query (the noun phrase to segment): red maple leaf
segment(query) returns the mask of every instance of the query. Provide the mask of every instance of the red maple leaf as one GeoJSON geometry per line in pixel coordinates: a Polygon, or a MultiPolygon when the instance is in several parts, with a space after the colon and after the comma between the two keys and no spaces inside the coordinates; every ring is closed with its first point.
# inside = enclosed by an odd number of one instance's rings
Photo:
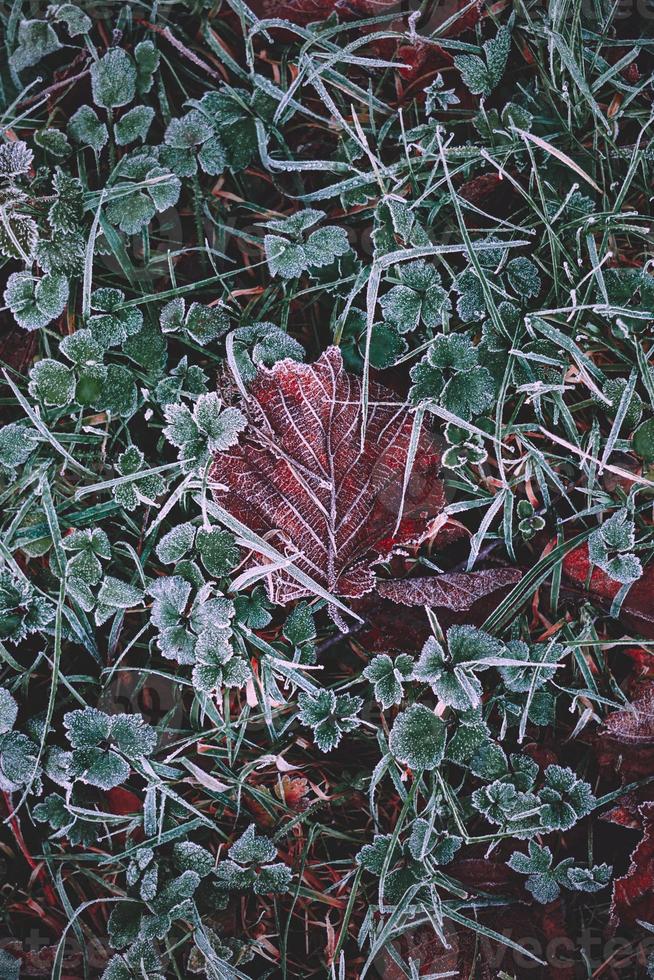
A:
{"type": "MultiPolygon", "coordinates": [[[[435,438],[424,430],[420,434],[412,465],[407,467],[414,415],[384,387],[371,382],[365,440],[361,442],[362,406],[362,381],[344,371],[340,350],[332,346],[312,366],[287,360],[258,372],[244,407],[249,424],[235,448],[215,455],[210,475],[215,500],[226,510],[288,557],[294,565],[332,594],[345,597],[359,597],[373,590],[377,582],[373,565],[389,555],[396,546],[418,541],[427,529],[429,521],[443,511],[444,491],[439,477],[440,457],[435,438]]],[[[309,590],[281,568],[268,575],[268,589],[272,600],[283,604],[312,594],[309,590]]]]}

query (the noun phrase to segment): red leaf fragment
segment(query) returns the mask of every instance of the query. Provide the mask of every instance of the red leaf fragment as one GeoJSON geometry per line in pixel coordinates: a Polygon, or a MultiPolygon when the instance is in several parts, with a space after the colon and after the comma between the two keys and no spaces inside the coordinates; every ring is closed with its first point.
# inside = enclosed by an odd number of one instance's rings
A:
{"type": "Polygon", "coordinates": [[[521,578],[521,573],[517,569],[499,568],[467,573],[448,573],[436,576],[410,579],[382,581],[378,581],[377,590],[382,597],[406,606],[433,606],[459,612],[467,611],[479,600],[496,592],[516,584],[521,578]]]}
{"type": "MultiPolygon", "coordinates": [[[[629,589],[621,606],[620,619],[629,629],[637,632],[648,638],[654,638],[654,566],[650,566],[644,570],[642,577],[634,582],[629,589]]],[[[591,568],[587,544],[583,544],[569,553],[563,560],[563,570],[568,579],[585,588],[591,568]]],[[[598,567],[593,566],[589,584],[589,591],[598,599],[612,602],[622,586],[613,580],[598,567]]]]}
{"type": "Polygon", "coordinates": [[[378,581],[378,591],[352,603],[352,609],[366,620],[366,627],[357,634],[357,640],[369,653],[388,652],[418,652],[431,634],[431,628],[426,614],[420,605],[414,607],[411,617],[404,615],[399,605],[400,600],[383,597],[380,592],[391,593],[397,584],[403,588],[413,582],[429,583],[429,593],[416,594],[415,599],[429,598],[429,603],[436,608],[439,622],[443,629],[462,624],[481,626],[490,613],[504,597],[521,575],[516,569],[493,569],[470,573],[450,573],[428,579],[378,581]],[[485,591],[479,587],[471,593],[467,602],[464,589],[458,589],[455,593],[448,595],[448,589],[443,589],[448,606],[433,601],[439,589],[439,582],[443,579],[450,579],[454,575],[466,580],[483,574],[486,584],[488,575],[492,575],[496,586],[485,591]],[[453,607],[456,600],[458,608],[453,607]]]}
{"type": "Polygon", "coordinates": [[[474,204],[478,204],[484,200],[494,192],[502,183],[502,177],[496,173],[486,173],[473,178],[461,185],[459,191],[459,195],[467,201],[474,204]]]}
{"type": "Polygon", "coordinates": [[[618,772],[627,780],[649,775],[654,771],[654,681],[644,680],[633,684],[630,693],[631,703],[622,710],[615,711],[607,715],[595,741],[595,746],[599,765],[618,772]]]}
{"type": "Polygon", "coordinates": [[[122,787],[115,787],[104,792],[108,803],[110,812],[119,815],[127,815],[142,811],[142,800],[132,792],[122,787]]]}
{"type": "Polygon", "coordinates": [[[615,806],[600,815],[599,819],[604,822],[611,823],[633,830],[643,830],[643,819],[640,811],[644,803],[654,802],[654,786],[647,784],[625,794],[617,800],[615,806]]]}
{"type": "Polygon", "coordinates": [[[639,807],[643,823],[643,836],[631,855],[629,867],[626,874],[614,881],[610,913],[611,922],[614,928],[620,923],[635,926],[638,920],[649,922],[654,921],[654,803],[648,802],[639,807]]]}
{"type": "MultiPolygon", "coordinates": [[[[439,478],[440,456],[434,436],[422,429],[410,475],[404,486],[414,415],[386,389],[374,382],[370,383],[366,438],[361,447],[362,381],[344,371],[340,350],[332,346],[312,366],[287,360],[259,371],[244,407],[249,424],[234,448],[215,455],[210,477],[214,497],[221,506],[290,559],[294,565],[335,595],[358,598],[374,589],[377,579],[372,565],[389,555],[396,546],[419,541],[430,519],[442,511],[444,500],[443,486],[439,478]]],[[[271,571],[267,578],[270,600],[283,604],[312,594],[283,569],[271,571]]]]}
{"type": "Polygon", "coordinates": [[[19,328],[15,323],[8,326],[0,326],[0,366],[7,365],[19,374],[25,374],[27,369],[35,355],[37,343],[37,332],[29,332],[19,328]]]}

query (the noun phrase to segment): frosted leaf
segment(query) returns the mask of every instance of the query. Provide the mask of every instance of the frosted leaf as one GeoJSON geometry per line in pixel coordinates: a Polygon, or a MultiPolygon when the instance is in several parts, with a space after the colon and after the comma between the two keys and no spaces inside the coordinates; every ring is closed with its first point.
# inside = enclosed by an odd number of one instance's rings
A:
{"type": "Polygon", "coordinates": [[[531,260],[525,257],[518,257],[509,261],[506,268],[507,278],[514,292],[521,298],[529,298],[537,296],[541,288],[541,280],[538,268],[531,260]]]}
{"type": "Polygon", "coordinates": [[[363,671],[363,675],[374,687],[374,697],[386,709],[401,702],[403,695],[403,683],[409,679],[413,668],[413,658],[405,654],[398,656],[394,662],[387,654],[380,654],[373,659],[367,668],[363,671]]]}
{"type": "Polygon", "coordinates": [[[410,768],[417,771],[436,768],[443,759],[446,740],[446,726],[432,711],[423,705],[414,704],[398,715],[392,728],[389,743],[390,749],[396,759],[410,768]]]}
{"type": "Polygon", "coordinates": [[[64,364],[53,359],[46,358],[39,361],[31,368],[30,373],[29,391],[32,396],[39,399],[47,406],[63,407],[67,405],[74,399],[76,383],[73,371],[64,364]]]}
{"type": "Polygon", "coordinates": [[[16,140],[14,141],[5,143],[0,146],[0,176],[8,178],[22,175],[28,173],[33,163],[33,152],[23,140],[16,140]]]}
{"type": "Polygon", "coordinates": [[[0,688],[0,736],[10,731],[15,723],[18,711],[18,705],[11,693],[5,688],[0,688]]]}
{"type": "Polygon", "coordinates": [[[48,9],[48,13],[54,16],[55,21],[64,23],[69,36],[74,37],[88,33],[91,29],[93,25],[91,20],[78,5],[70,3],[65,3],[60,5],[51,5],[48,9]]]}
{"type": "Polygon", "coordinates": [[[138,140],[144,141],[154,117],[154,111],[151,107],[145,106],[136,106],[123,115],[118,121],[115,126],[115,135],[116,143],[123,146],[138,140]]]}
{"type": "Polygon", "coordinates": [[[504,26],[499,29],[495,38],[485,42],[483,46],[484,54],[483,58],[476,55],[461,55],[454,58],[454,63],[461,73],[464,83],[472,94],[488,96],[499,83],[505,70],[511,43],[511,33],[510,28],[504,26]]]}
{"type": "Polygon", "coordinates": [[[26,330],[36,330],[48,324],[62,313],[67,302],[69,289],[67,279],[59,274],[46,274],[41,280],[26,272],[16,272],[9,276],[4,294],[4,301],[14,315],[17,323],[26,330]]]}
{"type": "Polygon", "coordinates": [[[52,156],[60,160],[64,159],[70,155],[71,151],[70,145],[65,134],[59,130],[55,129],[43,129],[34,134],[34,140],[36,144],[52,156]]]}
{"type": "Polygon", "coordinates": [[[108,109],[122,106],[132,101],[135,95],[137,74],[133,61],[125,51],[120,48],[112,48],[101,58],[93,63],[91,67],[91,79],[93,100],[96,106],[108,109]]]}
{"type": "Polygon", "coordinates": [[[36,64],[50,54],[63,47],[51,25],[45,21],[21,19],[18,28],[18,45],[10,57],[10,63],[17,72],[21,72],[26,68],[36,64]]]}
{"type": "Polygon", "coordinates": [[[195,527],[189,523],[185,523],[175,527],[161,538],[155,549],[158,558],[165,564],[175,563],[191,550],[195,536],[195,527]]]}
{"type": "Polygon", "coordinates": [[[142,604],[143,598],[142,590],[135,587],[113,576],[107,576],[104,580],[100,589],[98,600],[101,604],[109,606],[113,608],[120,608],[127,609],[142,604]]]}
{"type": "Polygon", "coordinates": [[[155,167],[148,171],[146,178],[148,182],[148,193],[156,209],[160,213],[175,205],[178,201],[181,188],[181,183],[177,176],[164,167],[155,167]]]}
{"type": "Polygon", "coordinates": [[[124,194],[111,200],[107,206],[106,212],[109,220],[120,228],[125,234],[132,235],[137,234],[143,227],[149,223],[156,213],[156,208],[150,197],[142,191],[135,191],[128,194],[124,194]]]}
{"type": "Polygon", "coordinates": [[[362,698],[345,695],[336,695],[330,690],[321,690],[314,696],[302,692],[298,699],[300,721],[313,729],[316,745],[324,752],[329,752],[339,744],[344,733],[354,730],[359,724],[357,716],[363,705],[362,698]]]}
{"type": "Polygon", "coordinates": [[[213,128],[203,114],[196,110],[191,110],[184,117],[171,119],[164,135],[164,140],[167,145],[174,148],[187,149],[203,143],[213,134],[213,128]]]}
{"type": "Polygon", "coordinates": [[[27,262],[32,258],[37,246],[39,238],[37,224],[31,216],[19,212],[14,208],[0,208],[0,253],[9,258],[19,259],[27,262]]]}
{"type": "Polygon", "coordinates": [[[37,446],[36,431],[19,423],[9,423],[8,425],[0,427],[0,464],[10,471],[25,463],[37,446]]]}
{"type": "Polygon", "coordinates": [[[230,533],[217,528],[207,530],[200,528],[197,533],[196,544],[203,565],[210,575],[220,577],[227,575],[238,562],[240,554],[239,549],[230,533]]]}
{"type": "MultiPolygon", "coordinates": [[[[395,545],[420,538],[428,519],[441,510],[443,497],[438,474],[440,457],[427,431],[421,433],[406,493],[402,491],[413,419],[406,407],[381,385],[370,384],[371,409],[364,447],[360,441],[361,379],[344,371],[341,352],[332,346],[311,366],[284,359],[270,369],[260,368],[250,389],[251,399],[246,405],[249,425],[231,451],[217,453],[210,475],[216,501],[255,533],[265,535],[273,546],[288,554],[292,542],[295,565],[338,596],[361,596],[375,587],[374,560],[391,553],[395,545]]],[[[313,594],[284,570],[272,573],[269,585],[271,599],[283,603],[313,594]]]]}

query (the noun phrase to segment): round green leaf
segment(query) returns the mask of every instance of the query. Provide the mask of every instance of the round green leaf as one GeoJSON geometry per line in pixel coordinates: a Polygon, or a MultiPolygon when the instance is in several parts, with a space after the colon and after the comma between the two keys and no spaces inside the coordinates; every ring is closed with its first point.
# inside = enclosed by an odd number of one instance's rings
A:
{"type": "Polygon", "coordinates": [[[435,769],[443,759],[446,739],[446,726],[432,711],[423,705],[415,704],[398,715],[392,729],[389,742],[391,751],[397,760],[414,770],[435,769]]]}

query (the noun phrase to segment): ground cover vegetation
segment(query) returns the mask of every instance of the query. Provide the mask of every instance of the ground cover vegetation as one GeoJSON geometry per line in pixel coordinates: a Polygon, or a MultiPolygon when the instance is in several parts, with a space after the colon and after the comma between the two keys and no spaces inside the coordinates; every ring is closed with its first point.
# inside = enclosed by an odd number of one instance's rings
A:
{"type": "Polygon", "coordinates": [[[550,978],[654,976],[654,534],[654,275],[652,271],[654,8],[605,0],[500,1],[282,0],[32,4],[18,0],[0,9],[0,253],[2,300],[0,339],[0,781],[2,887],[0,977],[138,978],[550,978]]]}

